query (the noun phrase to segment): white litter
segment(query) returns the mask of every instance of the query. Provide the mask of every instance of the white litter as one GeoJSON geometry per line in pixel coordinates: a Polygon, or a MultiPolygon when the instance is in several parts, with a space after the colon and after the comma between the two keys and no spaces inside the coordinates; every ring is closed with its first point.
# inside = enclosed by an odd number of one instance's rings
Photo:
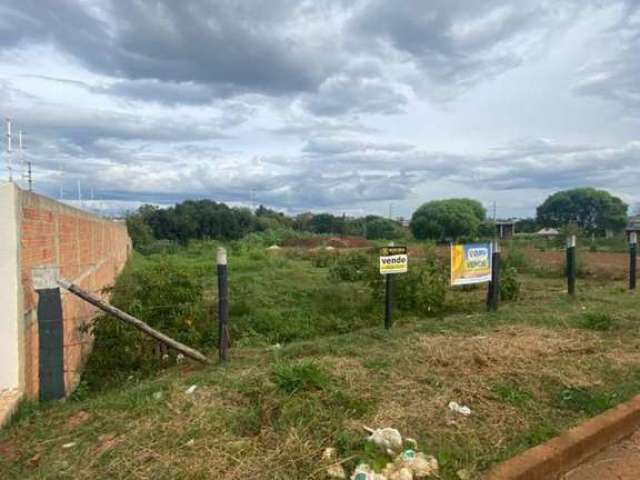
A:
{"type": "Polygon", "coordinates": [[[155,400],[159,400],[162,399],[163,394],[162,391],[158,391],[153,393],[153,397],[155,400]]]}
{"type": "Polygon", "coordinates": [[[176,363],[181,364],[185,357],[182,353],[178,353],[176,357],[176,363]]]}
{"type": "Polygon", "coordinates": [[[190,395],[194,393],[197,388],[197,385],[193,384],[195,385],[190,386],[185,392],[185,394],[190,395]]]}
{"type": "Polygon", "coordinates": [[[371,434],[368,439],[370,441],[376,445],[381,451],[392,456],[399,453],[402,449],[403,445],[402,437],[398,430],[391,428],[383,428],[375,430],[365,427],[365,430],[371,434]]]}
{"type": "Polygon", "coordinates": [[[451,401],[448,405],[448,407],[451,411],[459,413],[463,415],[464,416],[468,416],[472,413],[470,408],[469,407],[465,405],[461,405],[454,401],[451,401]]]}
{"type": "Polygon", "coordinates": [[[68,449],[73,448],[76,444],[76,442],[68,442],[70,443],[63,444],[62,447],[64,449],[68,449]]]}

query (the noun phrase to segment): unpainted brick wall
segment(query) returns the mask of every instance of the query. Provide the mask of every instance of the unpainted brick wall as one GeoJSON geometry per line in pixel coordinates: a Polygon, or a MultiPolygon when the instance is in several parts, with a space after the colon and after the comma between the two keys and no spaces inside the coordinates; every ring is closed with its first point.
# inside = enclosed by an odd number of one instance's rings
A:
{"type": "MultiPolygon", "coordinates": [[[[20,255],[24,310],[24,387],[27,397],[36,398],[39,392],[38,363],[38,328],[36,315],[37,295],[33,289],[31,274],[33,266],[58,265],[62,277],[101,297],[106,298],[103,289],[112,285],[124,265],[131,250],[131,242],[124,223],[105,219],[29,192],[20,191],[21,216],[20,227],[20,255]]],[[[65,389],[68,393],[74,388],[79,380],[81,368],[92,345],[91,335],[83,332],[81,327],[95,317],[97,308],[62,290],[64,334],[65,389]]]]}

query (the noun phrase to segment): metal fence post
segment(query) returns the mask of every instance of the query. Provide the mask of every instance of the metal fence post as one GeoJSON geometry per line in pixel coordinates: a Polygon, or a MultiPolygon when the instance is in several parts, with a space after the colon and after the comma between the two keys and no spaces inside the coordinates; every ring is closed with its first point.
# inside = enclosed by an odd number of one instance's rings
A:
{"type": "Polygon", "coordinates": [[[228,329],[227,325],[228,319],[228,285],[227,262],[227,254],[224,247],[219,247],[217,251],[217,265],[218,287],[218,339],[219,361],[224,363],[227,359],[228,341],[228,329]]]}
{"type": "Polygon", "coordinates": [[[487,300],[487,306],[489,310],[496,311],[499,305],[500,291],[500,272],[501,262],[500,245],[499,240],[494,240],[492,247],[492,254],[491,259],[492,263],[491,276],[491,280],[489,286],[487,300]]]}
{"type": "Polygon", "coordinates": [[[566,266],[567,282],[568,294],[575,297],[576,287],[576,274],[577,270],[576,259],[576,235],[572,235],[567,238],[566,249],[566,266]]]}
{"type": "Polygon", "coordinates": [[[629,289],[633,291],[636,287],[636,268],[637,246],[637,232],[630,232],[629,237],[629,251],[630,255],[629,276],[629,289]]]}

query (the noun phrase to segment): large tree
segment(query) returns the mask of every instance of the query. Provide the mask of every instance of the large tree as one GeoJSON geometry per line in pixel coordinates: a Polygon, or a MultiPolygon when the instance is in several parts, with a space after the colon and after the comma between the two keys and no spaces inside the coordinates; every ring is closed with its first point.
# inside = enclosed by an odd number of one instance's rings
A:
{"type": "Polygon", "coordinates": [[[462,236],[472,236],[477,234],[478,228],[485,218],[486,212],[480,202],[470,199],[463,198],[432,201],[424,204],[414,212],[411,220],[410,227],[413,234],[417,239],[433,239],[437,240],[448,239],[455,239],[462,236]]]}
{"type": "Polygon", "coordinates": [[[537,224],[547,227],[562,227],[572,224],[576,225],[587,233],[601,233],[608,229],[615,230],[622,229],[626,225],[628,205],[619,198],[611,195],[609,192],[592,188],[579,188],[558,192],[548,197],[537,209],[537,224]]]}

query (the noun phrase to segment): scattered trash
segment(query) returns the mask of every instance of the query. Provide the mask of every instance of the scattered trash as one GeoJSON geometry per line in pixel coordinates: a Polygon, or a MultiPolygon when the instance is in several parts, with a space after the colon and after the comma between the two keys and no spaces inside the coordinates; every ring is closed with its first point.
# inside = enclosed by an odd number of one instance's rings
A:
{"type": "Polygon", "coordinates": [[[186,448],[187,447],[190,447],[194,445],[195,443],[194,439],[191,439],[185,443],[186,448]]]}
{"type": "Polygon", "coordinates": [[[169,356],[168,353],[164,353],[162,356],[162,361],[166,361],[165,362],[169,360],[169,356]]]}
{"type": "Polygon", "coordinates": [[[162,391],[158,391],[153,393],[153,399],[156,400],[161,400],[163,396],[163,392],[162,391]]]}
{"type": "Polygon", "coordinates": [[[340,479],[346,479],[346,473],[344,467],[340,464],[335,464],[329,466],[326,471],[327,475],[331,478],[340,479]]]}
{"type": "Polygon", "coordinates": [[[351,480],[389,480],[385,475],[374,472],[368,464],[360,463],[356,468],[352,476],[351,475],[351,480]]]}
{"type": "Polygon", "coordinates": [[[267,250],[271,250],[271,251],[275,250],[279,250],[282,248],[277,245],[272,245],[268,247],[267,246],[267,250]]]}
{"type": "Polygon", "coordinates": [[[406,446],[410,446],[412,449],[416,450],[418,446],[418,444],[416,440],[412,438],[406,438],[405,437],[404,442],[406,446]]]}
{"type": "Polygon", "coordinates": [[[346,479],[346,473],[343,466],[339,463],[337,463],[337,453],[335,448],[326,448],[323,452],[322,456],[322,460],[327,463],[331,463],[327,467],[326,471],[327,475],[331,478],[342,479],[346,479]]]}
{"type": "Polygon", "coordinates": [[[451,411],[459,413],[463,415],[464,416],[468,416],[472,413],[470,408],[469,407],[465,405],[461,405],[454,401],[451,401],[448,405],[448,407],[451,411]]]}
{"type": "Polygon", "coordinates": [[[73,448],[76,444],[76,442],[68,442],[70,443],[63,444],[62,447],[64,449],[68,449],[73,448]]]}
{"type": "Polygon", "coordinates": [[[469,480],[471,479],[471,475],[469,471],[467,470],[461,469],[456,472],[456,474],[460,480],[469,480]]]}
{"type": "Polygon", "coordinates": [[[363,428],[371,434],[368,440],[375,444],[381,451],[391,456],[393,456],[401,451],[403,444],[401,435],[398,430],[391,428],[385,428],[374,430],[367,427],[363,428]]]}
{"type": "Polygon", "coordinates": [[[267,346],[267,350],[272,351],[279,351],[282,347],[280,343],[277,343],[275,344],[268,347],[267,346]]]}
{"type": "Polygon", "coordinates": [[[193,384],[195,385],[190,386],[185,392],[185,394],[190,395],[194,393],[197,388],[197,385],[193,384]]]}
{"type": "MultiPolygon", "coordinates": [[[[357,465],[349,480],[417,480],[438,478],[438,472],[439,466],[436,458],[419,451],[417,441],[412,438],[408,438],[403,442],[402,437],[398,430],[391,428],[372,429],[367,427],[363,427],[369,434],[368,441],[372,442],[382,453],[388,455],[388,462],[381,472],[377,472],[368,464],[363,462],[357,465]],[[403,451],[403,443],[406,447],[403,451]]],[[[326,473],[331,478],[343,479],[347,477],[334,448],[327,448],[323,451],[322,460],[326,463],[332,463],[327,468],[326,473]]]]}
{"type": "Polygon", "coordinates": [[[185,357],[184,356],[182,353],[178,353],[176,357],[176,363],[179,364],[183,362],[185,357]]]}

